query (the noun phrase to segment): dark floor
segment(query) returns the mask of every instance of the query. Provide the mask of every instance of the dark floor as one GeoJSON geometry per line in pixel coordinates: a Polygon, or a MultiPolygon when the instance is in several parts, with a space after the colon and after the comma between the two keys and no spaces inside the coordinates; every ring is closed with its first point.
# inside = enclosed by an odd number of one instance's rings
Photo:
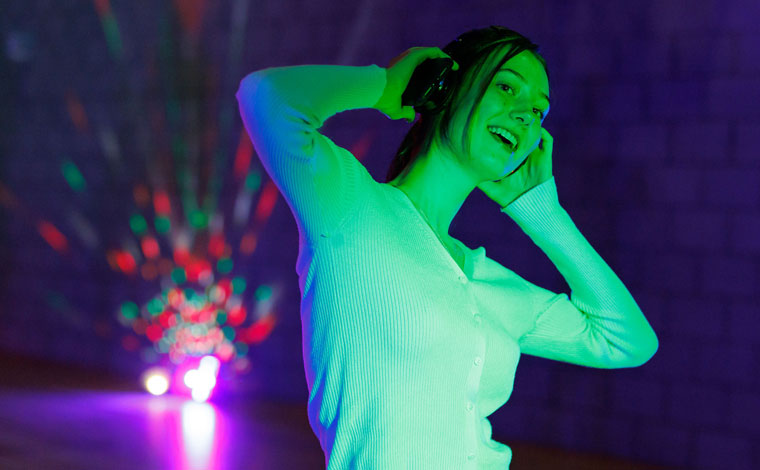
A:
{"type": "MultiPolygon", "coordinates": [[[[134,384],[120,381],[114,377],[32,359],[0,355],[0,470],[34,470],[39,469],[70,470],[191,470],[324,469],[324,461],[321,449],[307,422],[305,404],[264,403],[237,399],[220,405],[202,404],[172,396],[153,397],[136,389],[134,384]]],[[[509,442],[514,452],[511,470],[609,470],[661,470],[665,468],[623,462],[598,456],[579,455],[529,444],[509,442]]]]}

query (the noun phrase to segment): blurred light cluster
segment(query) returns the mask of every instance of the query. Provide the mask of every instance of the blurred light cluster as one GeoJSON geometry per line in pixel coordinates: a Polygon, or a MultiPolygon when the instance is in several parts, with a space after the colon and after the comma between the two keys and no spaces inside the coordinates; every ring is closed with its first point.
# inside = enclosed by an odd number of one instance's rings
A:
{"type": "Polygon", "coordinates": [[[186,358],[212,354],[225,362],[244,357],[250,344],[261,342],[268,336],[275,324],[276,318],[268,309],[273,298],[270,286],[262,286],[257,289],[254,300],[259,317],[245,327],[249,314],[243,300],[247,284],[241,276],[231,280],[226,278],[211,284],[203,290],[177,286],[166,289],[141,306],[131,301],[123,302],[118,317],[121,323],[151,341],[156,353],[167,354],[173,364],[179,364],[186,358]]]}

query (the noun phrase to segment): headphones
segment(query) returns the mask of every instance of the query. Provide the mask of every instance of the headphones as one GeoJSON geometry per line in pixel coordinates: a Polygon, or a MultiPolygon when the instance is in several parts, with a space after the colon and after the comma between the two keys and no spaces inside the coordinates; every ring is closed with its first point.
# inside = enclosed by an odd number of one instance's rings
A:
{"type": "Polygon", "coordinates": [[[453,60],[449,58],[437,58],[426,60],[416,67],[402,96],[402,106],[412,106],[419,114],[427,114],[437,112],[448,100],[450,96],[449,90],[452,82],[452,74],[456,74],[457,71],[452,70],[453,60]]]}

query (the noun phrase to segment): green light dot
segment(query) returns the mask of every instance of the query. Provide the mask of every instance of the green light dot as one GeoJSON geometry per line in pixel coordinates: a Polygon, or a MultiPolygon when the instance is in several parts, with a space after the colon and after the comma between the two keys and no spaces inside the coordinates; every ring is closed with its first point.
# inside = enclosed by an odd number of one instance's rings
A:
{"type": "Polygon", "coordinates": [[[192,302],[195,298],[196,297],[196,293],[194,289],[187,287],[189,288],[184,289],[183,293],[187,302],[192,302]]]}
{"type": "Polygon", "coordinates": [[[144,234],[147,230],[147,223],[145,219],[141,214],[135,214],[131,216],[129,223],[132,230],[137,236],[144,234]]]}
{"type": "Polygon", "coordinates": [[[232,341],[235,337],[235,331],[233,327],[229,326],[226,326],[221,329],[223,334],[227,340],[232,341]]]}
{"type": "Polygon", "coordinates": [[[139,313],[139,309],[137,305],[133,302],[124,302],[121,307],[121,313],[123,317],[129,319],[133,319],[137,317],[139,313]]]}
{"type": "Polygon", "coordinates": [[[163,302],[158,298],[154,298],[147,304],[147,308],[149,312],[153,315],[157,315],[163,312],[164,308],[163,302]]]}
{"type": "Polygon", "coordinates": [[[245,189],[252,192],[257,190],[260,186],[261,182],[261,175],[257,172],[250,172],[247,176],[244,183],[245,189]]]}
{"type": "Polygon", "coordinates": [[[257,300],[261,301],[265,301],[272,297],[272,290],[270,286],[266,285],[262,285],[257,288],[254,295],[257,300]]]}
{"type": "Polygon", "coordinates": [[[181,284],[185,282],[187,278],[186,279],[186,274],[184,269],[180,267],[177,267],[172,270],[171,274],[171,278],[174,282],[176,284],[181,284]]]}
{"type": "Polygon", "coordinates": [[[86,183],[81,173],[75,164],[69,160],[65,160],[62,165],[61,168],[63,175],[70,187],[74,190],[78,192],[83,192],[86,188],[86,183]]]}
{"type": "Polygon", "coordinates": [[[102,22],[107,44],[111,54],[113,57],[120,58],[123,50],[117,22],[112,14],[104,16],[102,22]]]}
{"type": "Polygon", "coordinates": [[[240,342],[238,342],[234,343],[238,358],[246,355],[249,349],[248,345],[244,343],[240,342]]]}
{"type": "Polygon", "coordinates": [[[216,323],[219,325],[223,325],[227,320],[227,313],[221,310],[220,310],[218,311],[217,312],[216,319],[216,323]]]}
{"type": "Polygon", "coordinates": [[[201,210],[194,210],[190,215],[190,222],[193,227],[197,229],[205,229],[208,225],[208,218],[206,214],[201,210]]]}
{"type": "Polygon", "coordinates": [[[237,277],[232,280],[231,285],[232,283],[232,289],[234,294],[241,294],[245,291],[247,284],[244,278],[240,277],[237,277]]]}
{"type": "Polygon", "coordinates": [[[228,258],[222,258],[218,260],[217,265],[217,271],[220,273],[225,274],[230,273],[233,267],[233,263],[232,259],[228,258]]]}
{"type": "Polygon", "coordinates": [[[168,232],[171,228],[171,224],[169,218],[164,216],[160,216],[155,218],[154,223],[155,228],[158,233],[164,234],[168,232]]]}

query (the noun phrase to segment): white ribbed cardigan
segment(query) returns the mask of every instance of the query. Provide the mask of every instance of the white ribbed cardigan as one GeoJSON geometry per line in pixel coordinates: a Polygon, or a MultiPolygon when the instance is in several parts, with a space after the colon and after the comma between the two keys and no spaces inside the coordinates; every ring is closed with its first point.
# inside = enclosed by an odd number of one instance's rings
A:
{"type": "Polygon", "coordinates": [[[285,198],[296,219],[299,232],[299,254],[295,268],[299,276],[304,364],[309,392],[307,417],[325,453],[327,469],[452,469],[507,469],[511,460],[511,448],[492,439],[488,416],[509,400],[520,353],[597,368],[635,367],[647,361],[659,347],[657,337],[625,286],[582,235],[558,201],[554,177],[527,192],[503,210],[552,261],[572,289],[571,296],[538,287],[486,256],[483,246],[472,250],[459,242],[465,253],[464,271],[460,269],[403,192],[391,185],[378,183],[351,153],[318,132],[325,121],[338,112],[373,106],[385,89],[385,69],[375,66],[307,65],[264,69],[244,77],[237,94],[241,115],[262,164],[285,198]]]}

